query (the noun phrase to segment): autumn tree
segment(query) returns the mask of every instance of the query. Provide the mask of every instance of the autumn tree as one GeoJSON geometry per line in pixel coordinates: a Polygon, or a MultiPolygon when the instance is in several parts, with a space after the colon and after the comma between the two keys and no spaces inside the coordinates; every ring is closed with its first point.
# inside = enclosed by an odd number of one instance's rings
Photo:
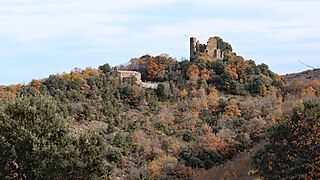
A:
{"type": "Polygon", "coordinates": [[[200,71],[197,65],[196,64],[192,64],[188,67],[187,71],[187,75],[190,80],[194,82],[198,81],[200,73],[200,71]]]}
{"type": "Polygon", "coordinates": [[[159,65],[157,61],[154,57],[150,57],[149,63],[147,65],[148,79],[151,80],[155,80],[156,76],[157,77],[159,70],[159,65]]]}
{"type": "Polygon", "coordinates": [[[269,142],[265,147],[256,153],[253,160],[253,165],[255,169],[251,172],[255,175],[269,179],[320,179],[320,130],[320,102],[317,100],[303,102],[304,104],[294,109],[289,119],[270,129],[269,142]]]}
{"type": "Polygon", "coordinates": [[[241,111],[238,106],[238,100],[235,98],[230,98],[228,104],[224,107],[225,113],[226,115],[230,117],[236,117],[241,116],[241,111]]]}

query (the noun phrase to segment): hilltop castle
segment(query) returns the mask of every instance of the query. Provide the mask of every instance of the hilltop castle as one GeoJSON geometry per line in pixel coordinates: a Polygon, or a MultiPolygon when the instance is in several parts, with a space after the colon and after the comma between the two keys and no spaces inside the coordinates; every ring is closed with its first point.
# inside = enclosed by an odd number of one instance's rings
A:
{"type": "Polygon", "coordinates": [[[190,59],[191,61],[195,59],[199,54],[200,53],[204,53],[208,55],[214,60],[223,58],[223,54],[222,50],[218,48],[218,38],[216,37],[210,37],[207,43],[208,44],[200,44],[199,41],[197,41],[195,37],[191,37],[190,40],[190,59]]]}

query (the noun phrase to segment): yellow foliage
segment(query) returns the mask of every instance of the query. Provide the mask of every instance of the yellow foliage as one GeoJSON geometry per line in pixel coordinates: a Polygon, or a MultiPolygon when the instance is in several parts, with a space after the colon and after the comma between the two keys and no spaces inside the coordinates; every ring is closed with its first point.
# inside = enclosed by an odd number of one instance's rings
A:
{"type": "Polygon", "coordinates": [[[200,61],[207,62],[212,62],[213,61],[212,57],[211,57],[206,53],[199,53],[197,60],[198,58],[200,61]]]}
{"type": "Polygon", "coordinates": [[[61,78],[68,81],[70,78],[70,74],[66,73],[64,73],[60,75],[61,78]]]}
{"type": "Polygon", "coordinates": [[[225,111],[225,115],[232,117],[237,117],[241,116],[241,111],[238,106],[238,102],[237,99],[233,98],[231,99],[230,99],[227,105],[224,109],[225,111]]]}
{"type": "Polygon", "coordinates": [[[155,178],[160,177],[158,176],[162,173],[161,172],[165,166],[167,164],[174,163],[172,164],[177,164],[178,162],[177,158],[165,155],[164,155],[160,157],[159,157],[152,161],[149,165],[149,169],[153,177],[155,178]]]}
{"type": "Polygon", "coordinates": [[[311,86],[309,85],[303,90],[302,95],[315,94],[316,92],[316,90],[311,86]]]}
{"type": "Polygon", "coordinates": [[[23,85],[19,83],[19,84],[14,85],[14,89],[18,89],[22,87],[23,87],[23,85]]]}
{"type": "Polygon", "coordinates": [[[302,95],[312,95],[310,94],[318,96],[320,95],[320,80],[318,79],[314,79],[316,80],[313,80],[308,84],[304,90],[303,89],[302,95]]]}
{"type": "Polygon", "coordinates": [[[205,134],[207,134],[211,132],[212,132],[212,130],[209,124],[205,123],[202,125],[202,129],[204,130],[205,134]]]}
{"type": "Polygon", "coordinates": [[[198,96],[199,98],[207,96],[206,95],[206,90],[202,87],[200,87],[198,91],[198,96]]]}
{"type": "Polygon", "coordinates": [[[264,84],[263,89],[263,94],[264,96],[268,94],[268,91],[266,86],[264,84]]]}
{"type": "Polygon", "coordinates": [[[274,79],[278,81],[281,81],[282,79],[282,77],[277,74],[275,74],[274,79]]]}
{"type": "Polygon", "coordinates": [[[226,72],[232,76],[230,77],[236,78],[234,79],[238,79],[238,75],[236,67],[232,67],[229,65],[225,67],[225,72],[226,72]]]}
{"type": "Polygon", "coordinates": [[[184,89],[182,89],[179,93],[179,98],[183,99],[187,97],[188,96],[188,92],[184,89]]]}
{"type": "Polygon", "coordinates": [[[99,71],[90,67],[87,67],[86,69],[82,71],[82,73],[83,77],[98,76],[99,75],[99,71]]]}
{"type": "Polygon", "coordinates": [[[204,69],[200,71],[201,76],[200,74],[201,78],[202,78],[206,80],[210,79],[213,74],[213,72],[208,70],[209,69],[204,69]]]}
{"type": "Polygon", "coordinates": [[[213,88],[211,88],[210,92],[207,99],[208,99],[208,105],[213,108],[219,107],[218,106],[219,95],[217,90],[214,86],[213,88]]]}
{"type": "Polygon", "coordinates": [[[190,110],[190,113],[193,115],[194,119],[198,119],[199,117],[199,112],[194,110],[190,110]]]}
{"type": "Polygon", "coordinates": [[[39,91],[41,87],[41,81],[39,80],[32,80],[30,84],[35,90],[39,91]]]}

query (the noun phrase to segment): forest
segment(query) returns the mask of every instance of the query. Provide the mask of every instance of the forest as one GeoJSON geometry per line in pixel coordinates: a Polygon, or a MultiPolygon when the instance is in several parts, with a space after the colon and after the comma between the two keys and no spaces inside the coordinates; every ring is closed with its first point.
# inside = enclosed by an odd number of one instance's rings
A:
{"type": "Polygon", "coordinates": [[[192,61],[175,59],[166,54],[156,56],[146,55],[131,59],[128,64],[119,66],[121,69],[141,72],[142,81],[159,82],[158,89],[149,89],[141,86],[134,77],[122,79],[113,75],[113,68],[107,63],[96,68],[75,69],[70,72],[52,75],[46,78],[32,81],[26,85],[19,84],[8,86],[0,86],[0,179],[167,179],[238,179],[252,177],[264,179],[320,179],[320,78],[292,78],[288,80],[271,71],[266,63],[257,65],[253,60],[247,60],[232,51],[232,46],[224,50],[225,58],[212,61],[203,54],[192,61]],[[232,166],[240,168],[227,168],[230,162],[235,162],[232,166]],[[234,161],[245,154],[245,158],[234,161]]]}

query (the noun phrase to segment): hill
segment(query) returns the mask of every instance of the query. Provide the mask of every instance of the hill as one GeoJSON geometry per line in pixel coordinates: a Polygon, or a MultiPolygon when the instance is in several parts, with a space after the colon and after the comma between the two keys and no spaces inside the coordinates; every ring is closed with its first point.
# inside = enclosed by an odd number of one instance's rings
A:
{"type": "MultiPolygon", "coordinates": [[[[51,179],[92,179],[99,178],[122,179],[191,179],[195,178],[203,179],[209,176],[212,168],[216,168],[236,157],[237,161],[250,158],[246,156],[242,158],[241,154],[268,137],[268,131],[285,121],[294,108],[311,99],[319,99],[320,83],[316,80],[301,85],[297,88],[285,83],[280,76],[272,72],[266,64],[256,65],[253,60],[246,60],[232,52],[227,47],[222,59],[209,59],[199,54],[191,62],[187,60],[177,61],[167,55],[152,56],[146,55],[132,59],[127,66],[118,67],[123,72],[134,71],[142,81],[155,82],[159,84],[156,89],[146,88],[133,77],[121,78],[107,63],[97,68],[75,69],[69,73],[58,74],[39,80],[34,80],[26,85],[15,85],[0,88],[0,143],[4,145],[0,147],[1,156],[0,177],[42,179],[49,174],[51,179]]],[[[230,168],[214,171],[220,173],[219,177],[238,178],[249,172],[228,172],[230,168]]],[[[264,167],[264,163],[257,163],[252,165],[256,169],[264,167]]],[[[254,174],[267,177],[265,173],[254,174]]],[[[247,171],[250,166],[242,170],[247,171]]]]}
{"type": "Polygon", "coordinates": [[[288,81],[288,82],[296,80],[308,80],[310,81],[315,79],[319,79],[320,77],[320,69],[312,69],[314,70],[309,70],[297,73],[288,74],[280,76],[282,77],[288,81]]]}

